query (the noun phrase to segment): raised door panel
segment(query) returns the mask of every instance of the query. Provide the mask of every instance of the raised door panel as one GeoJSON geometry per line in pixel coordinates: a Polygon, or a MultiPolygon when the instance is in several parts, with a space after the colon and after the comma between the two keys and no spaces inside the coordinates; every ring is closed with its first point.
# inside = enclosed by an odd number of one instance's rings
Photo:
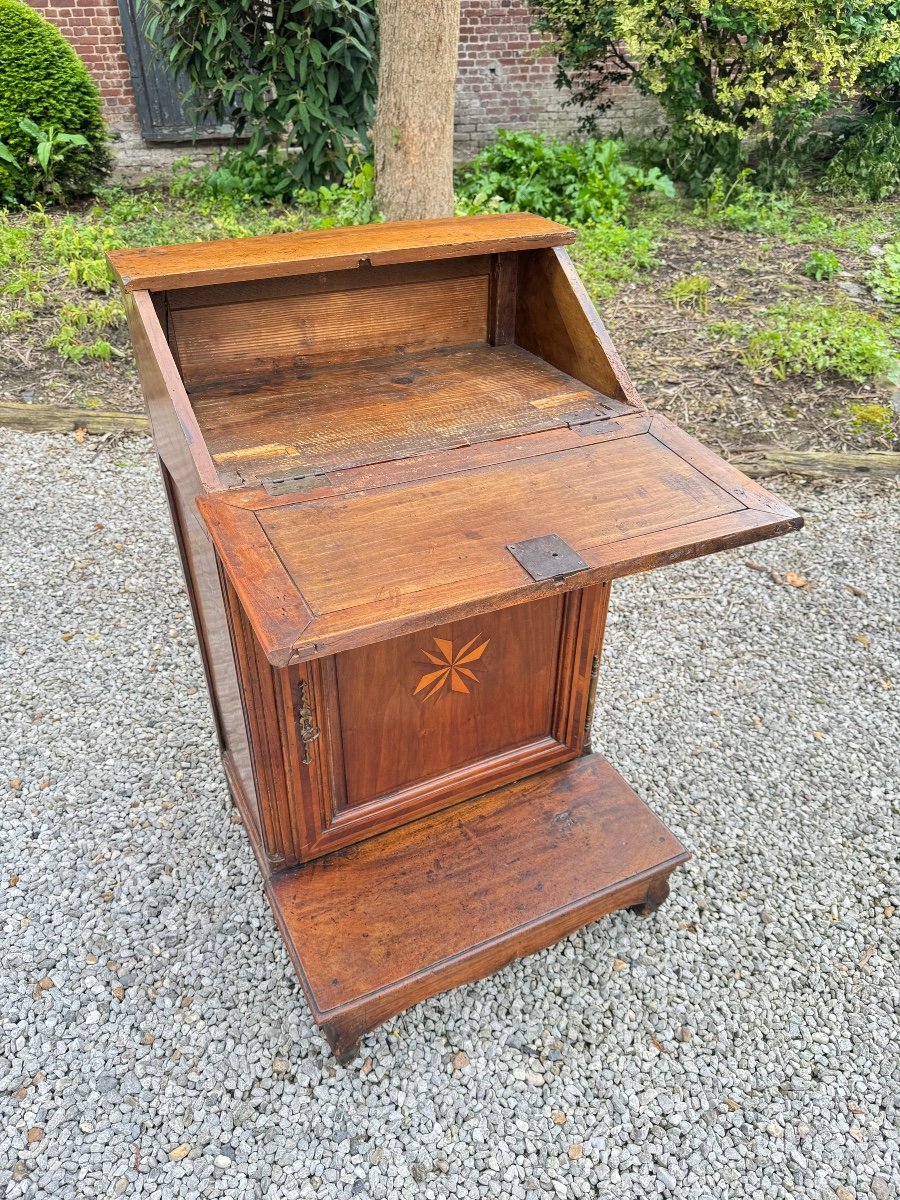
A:
{"type": "Polygon", "coordinates": [[[582,752],[593,660],[598,651],[608,599],[607,584],[496,611],[350,651],[312,664],[318,737],[309,757],[319,785],[304,796],[295,824],[310,831],[296,858],[306,860],[573,758],[582,752]]]}
{"type": "Polygon", "coordinates": [[[352,808],[414,784],[553,734],[557,664],[566,602],[560,595],[538,602],[442,626],[336,655],[335,669],[346,787],[341,808],[352,808]]]}

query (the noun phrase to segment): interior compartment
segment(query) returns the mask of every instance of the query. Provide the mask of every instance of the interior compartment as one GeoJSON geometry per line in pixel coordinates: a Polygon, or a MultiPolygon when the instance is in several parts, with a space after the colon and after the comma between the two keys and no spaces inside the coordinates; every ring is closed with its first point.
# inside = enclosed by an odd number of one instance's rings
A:
{"type": "Polygon", "coordinates": [[[591,328],[579,331],[577,315],[564,312],[567,279],[557,304],[552,281],[564,268],[550,249],[370,268],[170,292],[163,316],[167,334],[201,432],[224,485],[235,488],[296,472],[325,472],[450,449],[635,412],[625,373],[616,371],[591,328]]]}

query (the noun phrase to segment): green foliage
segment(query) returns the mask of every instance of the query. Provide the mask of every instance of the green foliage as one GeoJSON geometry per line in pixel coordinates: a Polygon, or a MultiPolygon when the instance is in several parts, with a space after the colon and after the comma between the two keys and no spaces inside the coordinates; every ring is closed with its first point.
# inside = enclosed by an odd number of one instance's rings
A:
{"type": "Polygon", "coordinates": [[[610,85],[632,77],[639,91],[657,98],[668,122],[668,169],[695,194],[703,194],[717,169],[732,178],[746,162],[746,139],[755,138],[762,185],[775,186],[790,181],[797,147],[816,117],[831,105],[835,91],[849,96],[862,75],[900,55],[900,26],[894,0],[731,0],[527,0],[534,11],[534,27],[545,34],[560,58],[558,83],[572,90],[572,101],[586,107],[586,126],[607,100],[610,85]]]}
{"type": "Polygon", "coordinates": [[[572,249],[573,258],[588,291],[596,301],[614,294],[617,284],[634,280],[641,271],[651,269],[659,263],[656,254],[658,237],[653,227],[647,223],[631,227],[606,216],[589,226],[580,227],[578,238],[572,249]]]}
{"type": "Polygon", "coordinates": [[[744,338],[749,331],[746,325],[736,320],[727,318],[714,320],[708,323],[707,328],[711,334],[734,341],[744,338]]]}
{"type": "Polygon", "coordinates": [[[862,113],[839,127],[832,140],[832,154],[823,171],[818,185],[822,190],[856,199],[873,200],[885,199],[900,193],[900,95],[896,111],[883,111],[872,114],[862,113]]]}
{"type": "Polygon", "coordinates": [[[775,195],[754,186],[752,170],[744,169],[731,181],[721,170],[714,175],[706,198],[695,205],[694,213],[739,231],[773,234],[783,236],[792,230],[797,214],[794,200],[789,194],[775,195]]]}
{"type": "Polygon", "coordinates": [[[0,287],[0,295],[12,297],[29,305],[39,306],[44,303],[45,293],[47,282],[47,274],[42,268],[25,265],[9,275],[0,287]]]}
{"type": "Polygon", "coordinates": [[[700,274],[693,274],[677,280],[667,289],[666,296],[678,310],[685,308],[692,308],[700,312],[705,313],[709,312],[711,281],[707,276],[700,274]]]}
{"type": "Polygon", "coordinates": [[[671,196],[674,192],[671,180],[656,168],[641,168],[624,160],[622,141],[591,139],[581,143],[565,143],[526,132],[516,133],[500,130],[496,141],[487,147],[458,174],[457,194],[470,211],[529,211],[565,222],[587,224],[607,216],[619,216],[626,210],[632,196],[639,192],[653,192],[671,196]]]}
{"type": "Polygon", "coordinates": [[[265,198],[283,198],[293,187],[314,188],[342,179],[348,173],[352,154],[368,144],[375,88],[375,51],[374,0],[278,0],[145,0],[147,36],[162,50],[171,69],[182,73],[189,83],[189,98],[199,114],[212,114],[221,121],[231,120],[237,134],[250,137],[246,147],[230,156],[217,185],[221,194],[252,194],[265,198]]]}
{"type": "Polygon", "coordinates": [[[867,403],[850,403],[849,408],[851,429],[857,433],[872,432],[879,436],[892,437],[893,417],[893,412],[890,405],[874,402],[867,403]]]}
{"type": "Polygon", "coordinates": [[[370,162],[360,163],[358,170],[346,176],[342,182],[322,187],[311,193],[306,193],[297,198],[297,203],[305,206],[309,214],[309,225],[319,228],[379,222],[382,218],[376,203],[374,165],[370,162]]]}
{"type": "Polygon", "coordinates": [[[54,27],[30,7],[18,0],[0,0],[0,141],[6,153],[0,154],[0,202],[29,202],[42,192],[62,201],[92,192],[108,172],[111,164],[98,90],[77,55],[54,27]]]}
{"type": "Polygon", "coordinates": [[[19,326],[26,325],[35,318],[33,311],[16,306],[8,307],[0,307],[0,333],[13,333],[19,326]]]}
{"type": "Polygon", "coordinates": [[[884,255],[880,260],[877,266],[870,271],[867,276],[867,282],[873,290],[881,299],[890,304],[900,305],[900,238],[886,245],[884,255]]]}
{"type": "Polygon", "coordinates": [[[829,281],[837,275],[840,269],[840,264],[837,258],[832,252],[824,250],[815,250],[810,255],[803,268],[803,273],[809,278],[819,281],[829,281]]]}
{"type": "Polygon", "coordinates": [[[767,311],[764,325],[751,335],[741,358],[747,368],[755,372],[765,371],[782,380],[792,375],[821,375],[829,371],[858,382],[894,375],[898,369],[895,348],[887,327],[875,316],[865,312],[850,302],[823,303],[796,301],[771,306],[767,311]]]}
{"type": "MultiPolygon", "coordinates": [[[[213,194],[219,196],[229,196],[250,201],[283,203],[289,201],[298,186],[289,162],[289,156],[283,151],[272,150],[263,154],[252,153],[245,149],[232,149],[225,154],[208,176],[207,184],[213,194]]],[[[295,157],[295,152],[290,155],[290,160],[295,157]]]]}
{"type": "Polygon", "coordinates": [[[142,246],[282,232],[305,228],[376,220],[373,167],[366,162],[343,183],[298,194],[303,205],[291,209],[260,204],[257,199],[216,193],[208,185],[209,173],[180,163],[170,183],[133,192],[118,188],[104,189],[90,208],[77,214],[48,212],[40,208],[14,214],[0,210],[0,334],[27,334],[31,323],[39,319],[44,327],[49,316],[54,322],[49,338],[41,331],[40,342],[73,363],[92,359],[107,361],[122,354],[113,335],[121,326],[125,314],[110,277],[105,252],[125,246],[142,246]]]}
{"type": "Polygon", "coordinates": [[[108,301],[90,300],[84,303],[66,303],[60,309],[58,331],[47,340],[46,345],[50,348],[55,349],[66,359],[77,362],[85,358],[109,361],[116,352],[108,340],[95,335],[124,324],[125,317],[124,308],[120,300],[118,298],[108,301]]]}

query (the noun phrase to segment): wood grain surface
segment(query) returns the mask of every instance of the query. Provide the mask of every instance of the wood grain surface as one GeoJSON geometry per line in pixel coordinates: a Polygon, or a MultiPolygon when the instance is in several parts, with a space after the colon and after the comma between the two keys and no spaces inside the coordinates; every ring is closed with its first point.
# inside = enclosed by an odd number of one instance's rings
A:
{"type": "Polygon", "coordinates": [[[228,494],[200,499],[200,506],[226,569],[240,595],[263,647],[275,663],[340,650],[506,605],[782,533],[800,526],[801,519],[760,487],[667,422],[655,417],[648,432],[627,437],[630,419],[624,419],[620,436],[547,455],[495,463],[422,481],[255,509],[255,531],[247,508],[239,519],[228,494]],[[505,548],[508,544],[555,533],[587,561],[590,569],[558,583],[533,581],[505,548]],[[309,616],[303,625],[282,618],[271,604],[270,593],[254,587],[259,555],[268,555],[271,577],[286,596],[292,590],[309,616]],[[240,521],[238,537],[226,531],[240,521]]]}
{"type": "Polygon", "coordinates": [[[177,245],[121,250],[108,254],[110,264],[124,291],[175,289],[313,273],[324,270],[347,269],[415,261],[432,260],[568,244],[575,240],[575,231],[532,214],[506,213],[468,217],[387,223],[177,245]]]}
{"type": "Polygon", "coordinates": [[[439,991],[487,973],[521,955],[550,944],[577,927],[623,905],[641,903],[653,879],[666,875],[689,856],[683,847],[603,758],[591,755],[367,841],[271,879],[267,890],[317,1021],[330,1027],[337,1049],[389,1016],[439,991]]]}
{"type": "Polygon", "coordinates": [[[182,371],[188,389],[196,393],[224,384],[233,393],[252,390],[289,368],[299,380],[314,385],[318,377],[309,368],[340,362],[356,361],[421,350],[429,351],[487,339],[489,280],[487,273],[450,279],[309,294],[288,298],[177,310],[173,318],[182,371]]]}
{"type": "Polygon", "coordinates": [[[505,439],[545,429],[566,427],[566,415],[593,408],[602,416],[617,416],[624,407],[513,344],[494,347],[485,344],[323,367],[307,378],[292,376],[255,386],[249,395],[237,398],[231,390],[192,392],[193,407],[207,446],[223,479],[249,484],[290,470],[329,471],[411,457],[473,443],[505,439]]]}

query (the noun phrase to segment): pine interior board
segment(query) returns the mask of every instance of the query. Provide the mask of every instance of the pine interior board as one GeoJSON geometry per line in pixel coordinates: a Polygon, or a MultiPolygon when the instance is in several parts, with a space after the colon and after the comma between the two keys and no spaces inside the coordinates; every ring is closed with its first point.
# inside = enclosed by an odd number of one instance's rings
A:
{"type": "Polygon", "coordinates": [[[299,869],[273,876],[268,885],[270,900],[319,1023],[356,1006],[381,1019],[461,981],[479,977],[518,956],[545,946],[624,903],[640,903],[652,875],[666,874],[689,857],[683,846],[600,755],[590,755],[316,860],[299,869]]]}
{"type": "Polygon", "coordinates": [[[580,586],[786,532],[803,524],[797,515],[662,418],[654,418],[647,433],[627,433],[645,427],[638,415],[621,420],[621,434],[564,450],[360,491],[270,504],[262,491],[251,505],[238,493],[204,497],[199,504],[224,566],[271,661],[276,663],[343,650],[505,604],[516,603],[562,587],[580,586]],[[588,563],[588,568],[561,581],[535,582],[508,550],[508,545],[555,533],[588,563]],[[294,599],[289,610],[271,604],[271,588],[294,599]]]}
{"type": "Polygon", "coordinates": [[[527,213],[500,213],[461,218],[447,218],[389,223],[115,251],[107,255],[114,272],[125,292],[167,290],[309,274],[325,270],[350,269],[532,249],[569,244],[575,240],[574,231],[547,219],[527,213]]]}
{"type": "Polygon", "coordinates": [[[238,304],[176,310],[173,319],[183,378],[188,391],[196,393],[223,387],[233,394],[250,393],[287,369],[314,385],[317,368],[326,364],[445,348],[487,339],[489,286],[487,273],[443,279],[412,280],[391,287],[373,283],[371,287],[262,299],[238,304]]]}
{"type": "Polygon", "coordinates": [[[255,483],[292,467],[324,471],[415,456],[428,452],[565,426],[565,415],[591,409],[611,418],[626,408],[515,345],[492,347],[483,343],[442,351],[397,356],[320,368],[305,378],[289,377],[238,397],[230,391],[191,392],[192,405],[207,446],[226,483],[255,483]]]}

